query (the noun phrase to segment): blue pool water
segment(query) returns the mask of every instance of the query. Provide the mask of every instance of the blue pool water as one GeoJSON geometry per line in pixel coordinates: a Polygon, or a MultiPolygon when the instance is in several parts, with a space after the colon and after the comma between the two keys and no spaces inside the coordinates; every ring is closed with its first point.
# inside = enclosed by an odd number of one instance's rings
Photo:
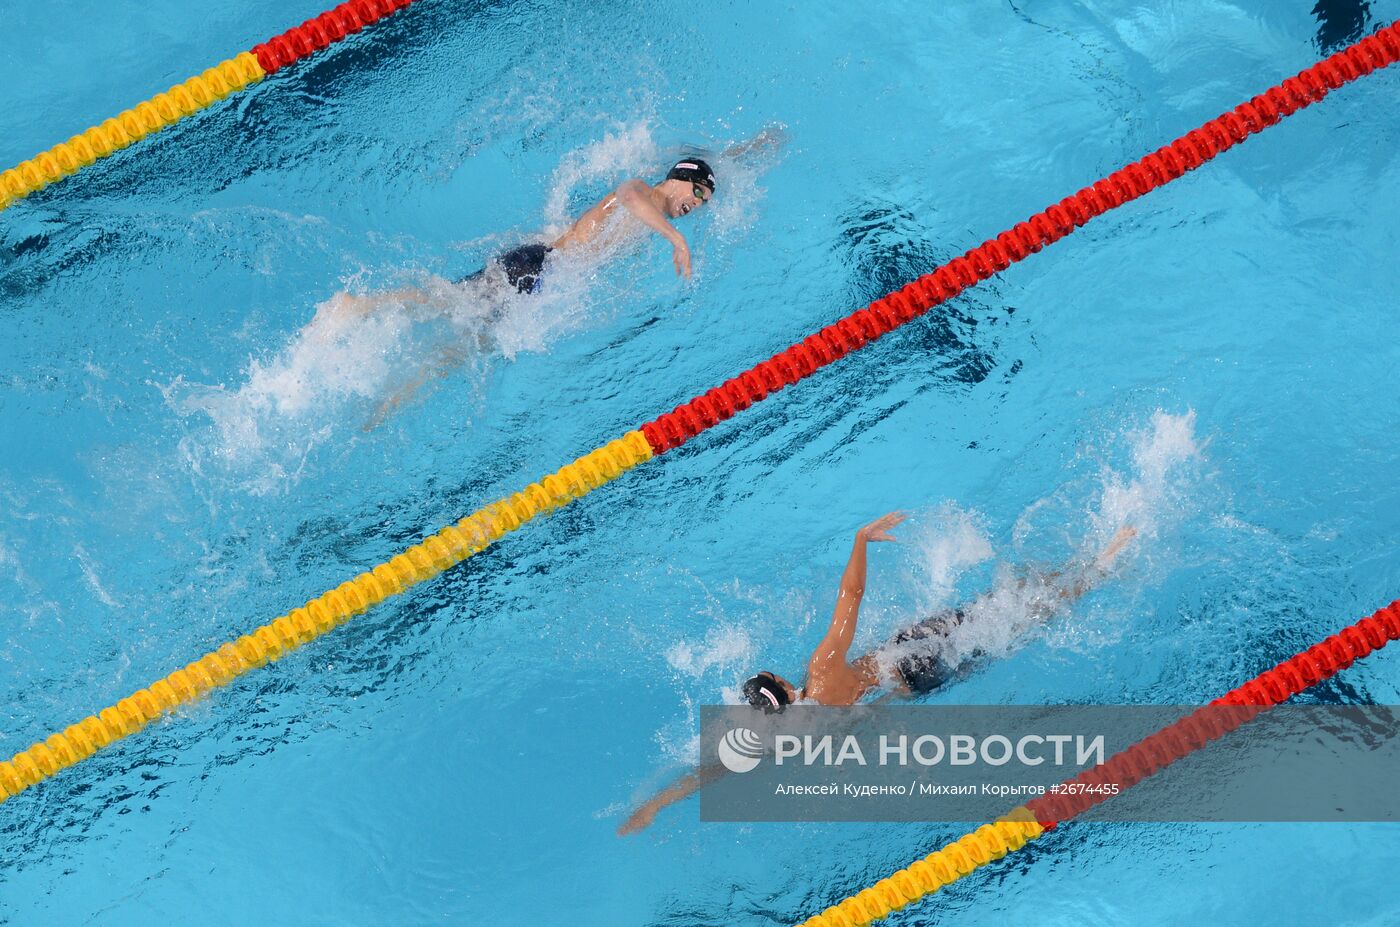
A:
{"type": "MultiPolygon", "coordinates": [[[[1400,594],[1396,349],[1400,69],[1351,86],[1178,182],[1111,215],[882,341],[291,656],[0,806],[0,924],[394,924],[779,925],[795,922],[964,832],[963,825],[702,825],[694,802],[667,811],[641,836],[614,836],[628,810],[694,758],[698,706],[733,697],[736,683],[761,665],[796,674],[821,632],[852,530],[889,508],[912,511],[901,545],[876,550],[860,643],[878,643],[913,614],[1004,584],[1005,566],[1082,556],[1127,521],[1142,533],[1114,577],[1049,627],[1023,634],[1024,608],[1005,594],[980,617],[993,663],[935,699],[952,703],[1204,701],[1400,594]]],[[[418,7],[0,213],[0,756],[11,754],[717,382],[1316,60],[1320,26],[1307,1],[1007,2],[691,6],[424,0],[418,7]],[[686,144],[720,150],[775,123],[786,127],[782,148],[720,167],[716,205],[678,222],[695,251],[695,278],[681,283],[655,238],[601,266],[565,265],[539,300],[511,300],[501,321],[445,287],[497,251],[559,224],[626,176],[651,177],[686,144]],[[447,317],[421,322],[394,304],[358,323],[331,313],[338,293],[377,294],[411,284],[448,294],[447,317]],[[475,345],[463,364],[373,430],[363,427],[386,397],[450,344],[475,345]]],[[[889,923],[1383,925],[1399,922],[1400,829],[1376,825],[1068,826],[889,923]]],[[[320,10],[323,0],[123,5],[76,1],[9,11],[0,68],[0,162],[10,164],[320,10]]],[[[1337,701],[1400,701],[1400,654],[1382,652],[1306,697],[1337,701]]],[[[1333,2],[1323,38],[1347,32],[1346,3],[1333,2]]],[[[1400,17],[1400,0],[1374,0],[1372,26],[1400,17]]]]}

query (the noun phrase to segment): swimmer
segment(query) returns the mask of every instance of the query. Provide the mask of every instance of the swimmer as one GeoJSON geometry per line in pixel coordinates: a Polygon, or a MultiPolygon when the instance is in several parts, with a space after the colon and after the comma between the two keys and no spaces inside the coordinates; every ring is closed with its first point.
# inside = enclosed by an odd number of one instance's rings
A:
{"type": "MultiPolygon", "coordinates": [[[[685,216],[708,203],[716,192],[715,173],[705,161],[697,157],[681,159],[672,166],[662,181],[653,185],[636,178],[625,181],[586,211],[560,236],[547,243],[539,242],[521,245],[497,257],[493,262],[507,283],[521,293],[534,293],[540,288],[548,257],[552,252],[581,249],[595,242],[610,219],[620,208],[667,240],[672,245],[672,262],[678,276],[691,277],[691,253],[686,239],[669,221],[685,216]]],[[[492,264],[486,268],[462,280],[476,279],[492,270],[492,264]]]]}
{"type": "MultiPolygon", "coordinates": [[[[552,252],[580,251],[600,243],[606,229],[618,229],[611,221],[621,210],[666,239],[672,245],[672,261],[677,275],[689,278],[692,273],[691,251],[685,237],[670,223],[709,203],[716,191],[715,174],[705,160],[693,156],[676,162],[660,182],[652,185],[638,178],[625,181],[586,211],[561,235],[548,242],[525,243],[494,258],[486,267],[456,281],[459,286],[475,287],[484,304],[493,305],[492,322],[504,308],[500,292],[536,293],[540,292],[552,252]]],[[[329,304],[330,311],[363,315],[385,304],[399,306],[421,320],[450,311],[457,298],[445,287],[430,289],[411,288],[365,297],[340,296],[329,304]]],[[[467,353],[460,344],[451,344],[439,350],[416,374],[381,403],[363,427],[366,432],[376,427],[431,380],[442,376],[465,361],[467,353]]],[[[481,350],[489,349],[489,340],[483,331],[477,334],[481,350]]]]}
{"type": "MultiPolygon", "coordinates": [[[[743,695],[748,704],[767,713],[780,712],[793,703],[849,707],[876,690],[887,689],[887,697],[913,697],[930,693],[976,666],[977,655],[955,657],[944,645],[951,633],[967,619],[968,606],[947,609],[902,630],[885,645],[850,661],[847,656],[855,635],[866,582],[868,544],[897,541],[891,532],[907,516],[894,511],[859,529],[838,590],[836,606],[828,630],[808,661],[806,680],[800,687],[771,671],[761,672],[744,682],[743,695]]],[[[1105,577],[1123,548],[1137,533],[1130,525],[1121,529],[1088,566],[1045,573],[1021,581],[1023,588],[1034,582],[1049,594],[1031,606],[1032,617],[1041,622],[1080,597],[1105,577]]],[[[688,774],[638,808],[619,829],[620,836],[638,831],[648,826],[661,809],[684,798],[725,773],[724,767],[714,763],[688,774]]]]}
{"type": "MultiPolygon", "coordinates": [[[[697,155],[677,160],[660,182],[653,184],[639,178],[626,180],[592,206],[557,237],[519,245],[488,261],[485,267],[450,284],[443,280],[432,286],[363,295],[339,294],[324,305],[311,327],[334,331],[346,320],[360,318],[387,307],[416,322],[453,317],[464,299],[485,309],[475,338],[447,345],[434,353],[417,371],[380,404],[362,428],[367,431],[376,427],[426,385],[466,362],[471,355],[489,352],[493,344],[490,328],[510,306],[509,296],[539,293],[545,286],[552,261],[560,254],[602,258],[614,253],[616,244],[651,229],[672,244],[671,260],[677,275],[688,279],[693,274],[690,245],[671,220],[682,218],[709,203],[717,190],[716,174],[709,164],[697,155]]],[[[787,141],[784,128],[773,124],[747,140],[728,147],[718,157],[733,162],[779,149],[787,141]]]]}

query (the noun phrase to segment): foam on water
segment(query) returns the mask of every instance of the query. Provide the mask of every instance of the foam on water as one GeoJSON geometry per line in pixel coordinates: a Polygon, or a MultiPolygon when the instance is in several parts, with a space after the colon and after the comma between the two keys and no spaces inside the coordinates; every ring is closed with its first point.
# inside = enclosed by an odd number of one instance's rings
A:
{"type": "MultiPolygon", "coordinates": [[[[699,746],[698,727],[700,706],[715,699],[724,704],[742,703],[740,684],[751,672],[760,650],[754,629],[721,617],[722,623],[711,626],[700,639],[680,639],[667,648],[665,654],[667,665],[676,677],[684,708],[682,716],[661,727],[654,735],[663,755],[670,764],[694,763],[698,760],[699,746]]],[[[716,611],[722,615],[728,609],[718,604],[716,611]]]]}
{"type": "MultiPolygon", "coordinates": [[[[238,384],[200,384],[180,378],[162,388],[167,401],[193,428],[180,444],[187,464],[196,474],[225,481],[255,495],[279,492],[294,484],[318,447],[375,429],[404,406],[424,399],[442,377],[456,378],[456,394],[481,398],[482,386],[494,363],[528,352],[547,352],[561,337],[602,320],[631,290],[634,275],[617,276],[601,272],[620,259],[633,261],[650,236],[638,221],[619,210],[589,247],[549,255],[546,284],[536,294],[520,295],[504,284],[499,266],[490,261],[485,278],[455,284],[435,275],[413,280],[411,287],[367,293],[357,281],[318,305],[310,322],[290,335],[284,344],[250,356],[238,384]]],[[[660,150],[648,123],[640,122],[622,128],[565,155],[553,172],[539,222],[547,242],[563,231],[580,212],[629,176],[658,179],[670,158],[694,146],[660,150]]],[[[722,244],[750,228],[761,193],[756,180],[772,163],[783,138],[779,130],[771,129],[714,157],[725,186],[708,224],[722,244]]],[[[487,238],[498,251],[518,243],[520,239],[487,238]]],[[[688,237],[699,231],[691,219],[684,230],[688,237]]]]}
{"type": "Polygon", "coordinates": [[[397,394],[419,378],[453,364],[470,369],[481,361],[472,335],[484,335],[487,307],[438,277],[423,286],[424,302],[398,294],[338,294],[320,304],[309,324],[292,334],[282,348],[248,359],[242,383],[234,386],[197,384],[178,380],[164,389],[168,403],[183,416],[195,418],[195,428],[180,444],[194,471],[210,476],[215,467],[256,493],[277,491],[295,478],[311,452],[334,436],[352,434],[355,426],[373,426],[385,417],[397,394]]]}
{"type": "Polygon", "coordinates": [[[922,518],[909,541],[912,563],[908,582],[914,587],[921,614],[931,614],[946,606],[954,593],[959,579],[971,568],[992,558],[994,554],[990,538],[976,515],[949,504],[936,511],[932,516],[922,518]]]}
{"type": "Polygon", "coordinates": [[[745,628],[734,626],[723,626],[710,629],[701,642],[680,640],[666,651],[667,663],[676,671],[694,678],[699,678],[712,669],[718,668],[722,669],[745,665],[752,658],[754,648],[751,636],[745,628]]]}
{"type": "Polygon", "coordinates": [[[579,211],[593,204],[576,198],[575,193],[587,190],[594,199],[630,177],[652,177],[660,166],[663,156],[652,136],[651,128],[645,122],[638,122],[620,128],[567,154],[553,172],[543,217],[552,238],[562,234],[575,219],[579,211]]]}
{"type": "MultiPolygon", "coordinates": [[[[910,656],[932,655],[950,669],[972,669],[981,661],[1006,655],[1048,623],[1061,624],[1081,592],[1131,575],[1184,519],[1197,510],[1203,442],[1196,437],[1194,412],[1175,415],[1157,409],[1145,427],[1131,429],[1113,444],[1127,444],[1127,462],[1115,464],[1115,447],[1086,451],[1083,456],[1097,463],[1097,478],[1092,484],[1073,479],[1025,508],[1014,527],[1011,556],[997,564],[991,588],[959,606],[964,618],[945,635],[883,647],[877,660],[884,674],[891,677],[896,663],[910,656]],[[1125,529],[1136,532],[1115,559],[1101,560],[1102,551],[1125,529]],[[1056,562],[1044,563],[1026,558],[1025,553],[1060,548],[1068,538],[1068,551],[1056,562]]],[[[924,564],[922,598],[929,605],[923,615],[936,615],[953,605],[951,594],[964,572],[993,553],[970,516],[946,519],[920,542],[916,560],[924,564]]],[[[1146,575],[1137,576],[1139,585],[1147,581],[1146,575]]]]}
{"type": "Polygon", "coordinates": [[[1093,542],[1104,543],[1122,524],[1133,524],[1142,534],[1155,535],[1175,525],[1194,505],[1190,482],[1181,478],[1184,470],[1201,461],[1205,444],[1195,437],[1195,411],[1174,416],[1158,409],[1148,425],[1128,434],[1132,462],[1124,473],[1106,466],[1103,471],[1103,489],[1096,506],[1090,513],[1093,542]]]}

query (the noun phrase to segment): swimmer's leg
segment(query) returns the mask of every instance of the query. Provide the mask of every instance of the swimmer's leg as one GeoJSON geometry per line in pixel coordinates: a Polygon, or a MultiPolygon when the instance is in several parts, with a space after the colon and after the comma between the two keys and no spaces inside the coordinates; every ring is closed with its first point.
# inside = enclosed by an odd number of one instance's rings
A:
{"type": "Polygon", "coordinates": [[[467,358],[467,352],[459,345],[453,344],[445,347],[436,352],[432,358],[421,366],[413,378],[381,403],[362,427],[362,431],[371,431],[380,426],[389,417],[413,397],[427,383],[442,378],[454,369],[464,364],[467,358]]]}
{"type": "MultiPolygon", "coordinates": [[[[362,320],[388,308],[405,312],[418,322],[442,316],[452,308],[451,294],[442,290],[413,287],[405,287],[394,290],[358,295],[345,292],[338,293],[319,307],[313,321],[351,322],[362,320]]],[[[469,277],[460,282],[473,279],[469,277]]]]}

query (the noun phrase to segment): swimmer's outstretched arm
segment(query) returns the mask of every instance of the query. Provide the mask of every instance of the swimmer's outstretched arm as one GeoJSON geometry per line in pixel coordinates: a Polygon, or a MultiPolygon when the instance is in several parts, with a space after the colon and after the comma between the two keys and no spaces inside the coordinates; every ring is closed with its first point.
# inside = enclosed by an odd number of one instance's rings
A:
{"type": "Polygon", "coordinates": [[[772,123],[762,129],[751,138],[742,142],[736,143],[722,151],[721,158],[740,159],[750,155],[780,148],[787,140],[786,127],[780,123],[772,123]]]}
{"type": "Polygon", "coordinates": [[[638,832],[650,826],[658,812],[665,807],[683,800],[703,787],[725,775],[729,771],[720,764],[712,764],[701,768],[680,778],[676,782],[659,792],[635,811],[617,830],[619,837],[638,832]]]}
{"type": "Polygon", "coordinates": [[[1090,564],[1073,572],[1066,568],[1042,575],[1048,584],[1057,585],[1059,598],[1067,602],[1073,602],[1095,587],[1106,576],[1119,555],[1126,546],[1137,534],[1137,529],[1129,524],[1120,529],[1090,564]]]}

